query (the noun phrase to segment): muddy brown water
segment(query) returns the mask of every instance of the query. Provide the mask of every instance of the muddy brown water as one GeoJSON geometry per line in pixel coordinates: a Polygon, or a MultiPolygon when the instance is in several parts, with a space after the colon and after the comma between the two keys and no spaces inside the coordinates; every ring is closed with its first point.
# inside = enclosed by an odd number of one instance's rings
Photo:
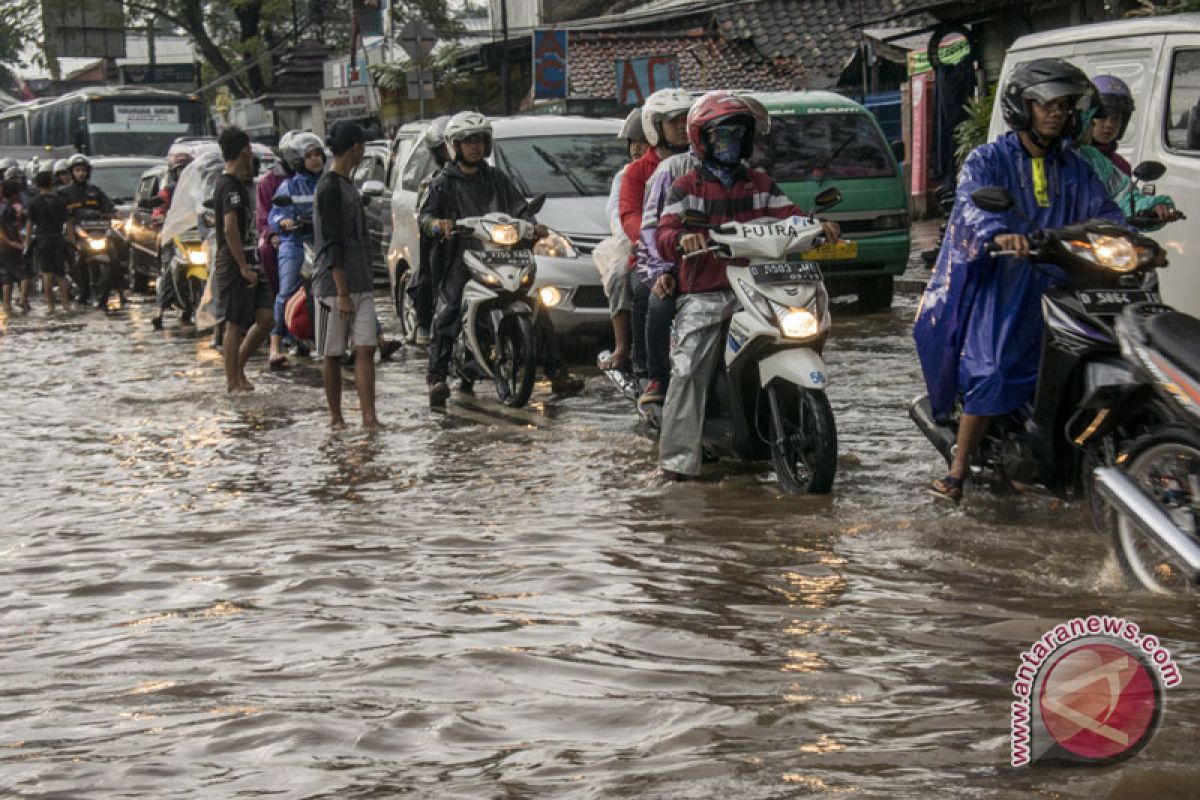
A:
{"type": "Polygon", "coordinates": [[[257,393],[237,400],[224,397],[218,355],[192,332],[150,330],[149,305],[136,303],[108,320],[93,312],[47,319],[43,311],[7,322],[0,337],[3,515],[0,544],[0,796],[25,798],[706,797],[1011,797],[1198,796],[1199,656],[1195,602],[1131,592],[1078,506],[1043,498],[971,495],[960,510],[940,505],[921,491],[940,464],[905,415],[920,382],[908,331],[916,298],[903,295],[890,315],[838,315],[827,355],[842,455],[832,498],[783,497],[765,466],[713,464],[699,483],[665,488],[653,481],[653,445],[635,433],[630,407],[594,372],[582,397],[552,400],[540,384],[528,410],[500,410],[482,383],[476,399],[455,398],[444,416],[425,408],[422,357],[410,352],[379,371],[380,414],[391,426],[377,435],[327,430],[319,374],[309,365],[273,375],[252,364],[257,393]],[[1168,690],[1161,728],[1146,750],[1124,764],[1103,769],[1009,768],[1009,692],[1020,652],[1057,623],[1094,612],[1122,615],[1161,637],[1183,672],[1183,685],[1168,690]]]}

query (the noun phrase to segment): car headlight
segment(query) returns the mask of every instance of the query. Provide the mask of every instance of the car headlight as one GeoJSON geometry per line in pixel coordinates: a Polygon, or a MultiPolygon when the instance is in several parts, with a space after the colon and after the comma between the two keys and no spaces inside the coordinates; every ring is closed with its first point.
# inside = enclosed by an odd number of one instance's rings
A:
{"type": "Polygon", "coordinates": [[[520,239],[518,231],[516,226],[508,224],[499,224],[492,226],[490,233],[492,242],[501,245],[516,245],[520,239]]]}
{"type": "Polygon", "coordinates": [[[96,251],[101,251],[105,249],[107,245],[107,240],[104,238],[88,238],[88,244],[91,250],[96,251]]]}
{"type": "Polygon", "coordinates": [[[819,332],[819,322],[815,315],[806,308],[790,308],[781,315],[777,315],[780,326],[785,337],[799,339],[811,338],[819,332]]]}
{"type": "Polygon", "coordinates": [[[568,238],[554,231],[550,231],[548,235],[534,244],[533,251],[535,255],[560,258],[577,258],[579,254],[578,250],[574,247],[568,238]]]}
{"type": "Polygon", "coordinates": [[[1089,238],[1092,244],[1096,262],[1100,265],[1119,272],[1129,272],[1135,270],[1138,265],[1137,252],[1132,242],[1128,238],[1117,236],[1111,236],[1089,233],[1089,238]]]}
{"type": "Polygon", "coordinates": [[[539,297],[543,305],[547,308],[552,308],[556,307],[562,303],[564,299],[564,294],[558,287],[552,286],[544,286],[539,291],[539,297]]]}
{"type": "Polygon", "coordinates": [[[207,256],[202,248],[188,250],[188,260],[193,265],[203,265],[207,264],[207,256]]]}

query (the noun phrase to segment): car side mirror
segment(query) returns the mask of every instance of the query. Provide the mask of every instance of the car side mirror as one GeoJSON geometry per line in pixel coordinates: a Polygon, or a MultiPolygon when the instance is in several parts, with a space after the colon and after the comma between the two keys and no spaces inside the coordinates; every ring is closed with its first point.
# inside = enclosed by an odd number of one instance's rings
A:
{"type": "Polygon", "coordinates": [[[972,202],[979,208],[990,213],[999,213],[1009,210],[1013,205],[1013,200],[1007,189],[997,186],[989,186],[978,189],[971,194],[972,202]]]}
{"type": "Polygon", "coordinates": [[[385,192],[386,188],[383,182],[375,180],[369,180],[362,185],[361,194],[365,196],[376,197],[382,196],[385,192]]]}
{"type": "Polygon", "coordinates": [[[1161,162],[1155,161],[1145,161],[1138,164],[1133,170],[1133,176],[1141,181],[1155,181],[1161,178],[1166,172],[1166,167],[1161,162]]]}
{"type": "Polygon", "coordinates": [[[138,208],[145,210],[152,210],[161,207],[165,204],[162,198],[157,196],[151,196],[153,197],[144,198],[138,202],[138,208]]]}
{"type": "Polygon", "coordinates": [[[817,194],[814,200],[814,205],[818,211],[823,211],[833,207],[842,202],[843,197],[839,189],[835,187],[830,187],[817,194]]]}
{"type": "Polygon", "coordinates": [[[893,140],[890,144],[892,154],[898,163],[903,163],[906,157],[905,144],[902,140],[893,140]]]}

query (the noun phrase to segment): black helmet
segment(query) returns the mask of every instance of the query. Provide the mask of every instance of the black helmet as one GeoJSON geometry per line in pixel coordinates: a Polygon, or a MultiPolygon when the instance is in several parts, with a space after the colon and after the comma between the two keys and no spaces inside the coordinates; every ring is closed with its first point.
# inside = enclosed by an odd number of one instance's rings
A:
{"type": "Polygon", "coordinates": [[[1062,134],[1067,138],[1082,130],[1081,114],[1094,111],[1097,105],[1096,91],[1084,72],[1068,62],[1055,58],[1042,58],[1018,65],[1009,78],[1002,95],[1002,113],[1005,121],[1012,130],[1029,130],[1032,122],[1032,116],[1028,106],[1030,101],[1046,102],[1063,97],[1069,98],[1075,110],[1068,127],[1062,134]]]}
{"type": "Polygon", "coordinates": [[[1097,116],[1108,116],[1117,115],[1120,119],[1119,127],[1116,139],[1119,140],[1123,138],[1135,106],[1132,93],[1128,85],[1118,77],[1111,75],[1098,75],[1092,81],[1098,92],[1100,106],[1097,116]]]}

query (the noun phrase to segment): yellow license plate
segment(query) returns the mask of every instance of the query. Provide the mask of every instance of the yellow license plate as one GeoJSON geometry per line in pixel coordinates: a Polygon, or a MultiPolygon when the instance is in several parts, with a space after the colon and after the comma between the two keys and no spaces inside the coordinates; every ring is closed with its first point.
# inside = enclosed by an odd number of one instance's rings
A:
{"type": "Polygon", "coordinates": [[[840,241],[835,243],[826,243],[817,248],[801,253],[801,258],[805,260],[815,260],[819,261],[830,260],[846,260],[858,258],[858,244],[854,241],[840,241]]]}

